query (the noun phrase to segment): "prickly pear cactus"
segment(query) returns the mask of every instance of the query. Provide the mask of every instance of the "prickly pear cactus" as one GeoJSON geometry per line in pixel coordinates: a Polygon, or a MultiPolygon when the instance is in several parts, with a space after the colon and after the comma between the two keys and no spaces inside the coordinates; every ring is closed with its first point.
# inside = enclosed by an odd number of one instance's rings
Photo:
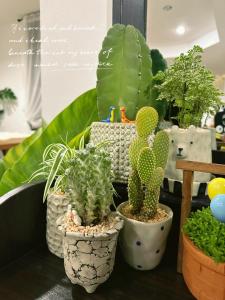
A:
{"type": "Polygon", "coordinates": [[[137,133],[138,134],[131,144],[129,150],[129,158],[132,169],[129,176],[128,187],[128,191],[129,201],[134,213],[142,213],[152,217],[156,214],[158,204],[160,189],[164,176],[164,171],[168,157],[169,145],[169,138],[167,133],[163,131],[159,131],[155,136],[153,144],[150,148],[147,142],[147,138],[149,134],[153,134],[158,122],[158,115],[156,110],[151,107],[143,107],[138,111],[136,119],[137,133]]]}

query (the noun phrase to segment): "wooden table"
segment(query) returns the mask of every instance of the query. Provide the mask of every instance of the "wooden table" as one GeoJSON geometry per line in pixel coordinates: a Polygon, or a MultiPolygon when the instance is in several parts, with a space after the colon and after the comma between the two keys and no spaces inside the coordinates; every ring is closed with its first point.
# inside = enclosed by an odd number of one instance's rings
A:
{"type": "Polygon", "coordinates": [[[9,133],[7,137],[7,133],[2,133],[4,132],[0,133],[0,149],[3,153],[5,155],[9,149],[17,145],[22,142],[25,138],[29,136],[29,134],[15,134],[13,138],[13,133],[9,133]]]}

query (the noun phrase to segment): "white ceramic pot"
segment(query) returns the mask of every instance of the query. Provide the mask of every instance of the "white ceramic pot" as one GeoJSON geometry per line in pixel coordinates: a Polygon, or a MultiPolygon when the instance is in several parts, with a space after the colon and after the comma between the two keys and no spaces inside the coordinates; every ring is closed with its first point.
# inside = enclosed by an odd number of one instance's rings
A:
{"type": "Polygon", "coordinates": [[[65,194],[60,194],[52,193],[48,195],[47,200],[47,219],[46,238],[48,247],[51,253],[52,253],[61,258],[63,258],[63,238],[62,234],[58,229],[56,222],[58,218],[66,213],[69,202],[70,204],[69,197],[65,194]]]}
{"type": "Polygon", "coordinates": [[[73,284],[77,284],[84,287],[88,293],[93,293],[97,287],[108,279],[113,269],[114,265],[117,241],[119,232],[123,225],[123,220],[118,217],[118,221],[112,229],[100,234],[86,235],[84,233],[74,232],[64,232],[64,263],[66,274],[73,284]]]}
{"type": "Polygon", "coordinates": [[[140,270],[150,270],[156,267],[160,262],[165,251],[168,234],[170,230],[172,222],[173,214],[172,210],[169,207],[159,203],[159,207],[165,210],[169,215],[167,219],[160,222],[154,223],[147,223],[134,220],[128,218],[121,214],[121,208],[128,202],[123,202],[125,203],[120,204],[117,209],[119,214],[124,220],[124,226],[120,236],[120,244],[122,251],[124,257],[127,263],[134,268],[140,270]]]}

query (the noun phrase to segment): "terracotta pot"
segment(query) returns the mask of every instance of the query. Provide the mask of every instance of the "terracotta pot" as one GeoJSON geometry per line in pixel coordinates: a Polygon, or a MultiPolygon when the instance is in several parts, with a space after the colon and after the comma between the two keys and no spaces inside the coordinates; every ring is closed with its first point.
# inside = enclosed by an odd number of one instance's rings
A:
{"type": "Polygon", "coordinates": [[[214,262],[211,258],[206,255],[194,245],[186,235],[183,235],[183,257],[182,270],[185,282],[193,295],[199,300],[225,300],[225,263],[218,263],[214,262]]]}
{"type": "MultiPolygon", "coordinates": [[[[101,233],[89,235],[84,233],[76,232],[64,232],[63,244],[64,252],[64,265],[66,274],[72,283],[83,286],[88,293],[93,293],[97,287],[108,279],[113,269],[114,265],[117,241],[119,232],[123,226],[123,221],[117,216],[118,220],[113,229],[101,233]]],[[[60,226],[61,221],[60,219],[56,222],[60,226]]]]}
{"type": "Polygon", "coordinates": [[[173,215],[172,211],[169,207],[165,205],[159,204],[160,208],[164,209],[168,214],[168,218],[160,222],[154,223],[148,223],[142,222],[127,218],[121,212],[121,208],[128,203],[126,201],[118,206],[118,212],[124,220],[124,226],[120,236],[120,244],[122,251],[124,257],[127,263],[134,268],[140,270],[150,270],[156,267],[160,262],[163,256],[166,247],[166,243],[169,232],[171,227],[173,215]]]}
{"type": "Polygon", "coordinates": [[[68,205],[69,205],[69,197],[65,194],[60,194],[52,193],[48,195],[47,202],[47,213],[46,220],[47,218],[46,231],[46,238],[49,251],[55,255],[61,258],[63,258],[63,238],[62,234],[58,229],[56,222],[58,218],[66,213],[68,205]]]}

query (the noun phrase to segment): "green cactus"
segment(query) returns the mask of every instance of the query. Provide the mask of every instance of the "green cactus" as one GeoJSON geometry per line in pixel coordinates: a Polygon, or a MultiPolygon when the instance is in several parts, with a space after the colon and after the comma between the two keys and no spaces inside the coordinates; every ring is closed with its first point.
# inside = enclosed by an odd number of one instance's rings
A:
{"type": "Polygon", "coordinates": [[[70,166],[66,171],[66,180],[67,192],[70,194],[72,203],[82,220],[84,225],[88,225],[102,221],[110,212],[110,206],[113,202],[113,191],[111,167],[111,162],[109,154],[102,148],[98,146],[94,147],[90,144],[84,149],[76,150],[76,156],[70,161],[70,166]]]}
{"type": "Polygon", "coordinates": [[[138,109],[149,104],[149,96],[147,92],[148,87],[151,85],[152,77],[151,67],[152,67],[150,51],[142,35],[134,26],[130,25],[126,26],[121,24],[116,24],[111,28],[110,28],[102,44],[102,49],[99,54],[99,63],[97,73],[97,97],[98,109],[100,120],[107,118],[109,107],[113,105],[116,107],[115,116],[115,121],[120,121],[120,107],[125,106],[127,116],[130,120],[134,120],[138,109]]]}
{"type": "Polygon", "coordinates": [[[164,171],[168,157],[169,145],[169,139],[168,134],[164,131],[160,131],[155,135],[153,145],[149,148],[148,141],[148,136],[154,132],[158,122],[158,115],[156,110],[151,107],[143,107],[137,112],[136,122],[137,136],[130,145],[129,152],[129,158],[132,169],[129,176],[128,189],[129,202],[132,208],[133,213],[142,213],[151,217],[155,215],[157,211],[160,189],[164,176],[164,171]]]}

